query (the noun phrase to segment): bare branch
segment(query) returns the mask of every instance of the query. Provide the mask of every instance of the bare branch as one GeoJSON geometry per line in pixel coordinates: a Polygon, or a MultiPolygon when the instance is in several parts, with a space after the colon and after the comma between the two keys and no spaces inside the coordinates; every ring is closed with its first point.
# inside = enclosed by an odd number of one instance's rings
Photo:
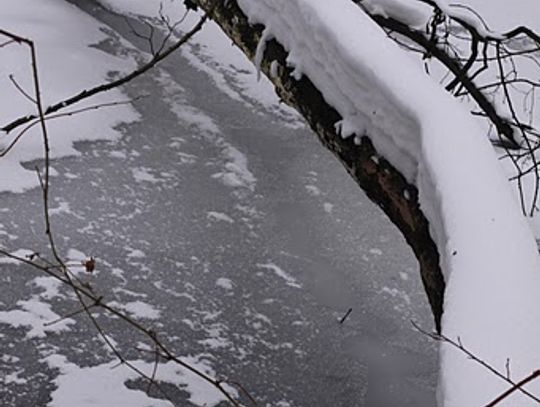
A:
{"type": "Polygon", "coordinates": [[[525,385],[539,377],[540,377],[540,370],[536,370],[514,385],[508,390],[502,394],[484,407],[494,407],[508,397],[513,393],[518,390],[522,390],[525,385]]]}
{"type": "MultiPolygon", "coordinates": [[[[150,70],[191,39],[195,34],[201,30],[207,19],[206,13],[193,28],[167,49],[155,54],[151,60],[142,66],[128,74],[118,79],[106,84],[102,84],[88,90],[84,90],[77,94],[68,98],[48,106],[43,112],[43,117],[88,98],[101,93],[106,92],[123,85],[129,82],[150,70]]],[[[39,118],[39,115],[28,115],[16,119],[5,125],[0,129],[6,133],[9,133],[15,129],[31,121],[39,118]]],[[[0,34],[10,37],[6,31],[0,30],[0,34]]],[[[15,42],[22,42],[23,38],[17,37],[21,40],[15,42]]]]}
{"type": "Polygon", "coordinates": [[[9,77],[10,80],[17,90],[26,98],[35,105],[37,103],[36,100],[29,95],[16,80],[13,74],[10,74],[9,77]]]}
{"type": "MultiPolygon", "coordinates": [[[[422,334],[438,342],[449,344],[464,354],[470,359],[501,379],[517,388],[512,391],[518,390],[536,402],[540,404],[540,398],[539,398],[526,390],[510,379],[508,372],[506,375],[500,372],[494,367],[487,362],[477,356],[471,351],[465,347],[459,337],[455,340],[449,338],[443,334],[430,332],[426,331],[415,322],[411,321],[412,324],[415,329],[422,334]]],[[[509,365],[507,361],[507,370],[509,365]]]]}
{"type": "MultiPolygon", "coordinates": [[[[107,304],[102,297],[95,293],[89,284],[81,282],[62,259],[56,246],[52,229],[49,206],[50,156],[49,136],[46,124],[47,119],[61,117],[96,108],[104,107],[104,105],[94,106],[46,117],[46,115],[91,96],[128,82],[151,68],[166,57],[183,44],[202,27],[207,18],[205,15],[192,30],[172,46],[160,54],[155,56],[148,64],[115,82],[98,86],[89,91],[85,91],[44,111],[42,103],[36,55],[34,44],[32,40],[1,30],[0,34],[8,37],[13,42],[26,45],[30,50],[34,88],[37,115],[27,116],[16,126],[31,122],[22,133],[35,125],[40,125],[43,140],[45,165],[43,174],[36,168],[42,194],[42,199],[45,227],[45,232],[49,242],[49,248],[53,257],[53,261],[49,261],[38,253],[34,253],[27,258],[12,254],[5,250],[0,248],[1,255],[33,267],[45,273],[71,288],[82,308],[48,324],[51,325],[71,316],[84,312],[87,316],[100,336],[122,365],[127,367],[149,382],[149,388],[153,383],[165,397],[169,398],[155,382],[155,378],[158,366],[156,360],[152,375],[148,376],[134,365],[125,359],[91,312],[91,308],[98,307],[110,314],[116,316],[136,330],[143,334],[153,343],[156,350],[156,358],[163,354],[165,359],[174,362],[217,388],[233,406],[241,406],[223,385],[222,381],[213,378],[204,372],[183,361],[172,353],[158,338],[154,331],[145,327],[141,324],[124,313],[107,304]]],[[[122,102],[116,102],[110,105],[115,105],[122,102]]],[[[21,138],[21,133],[16,139],[21,138]]]]}

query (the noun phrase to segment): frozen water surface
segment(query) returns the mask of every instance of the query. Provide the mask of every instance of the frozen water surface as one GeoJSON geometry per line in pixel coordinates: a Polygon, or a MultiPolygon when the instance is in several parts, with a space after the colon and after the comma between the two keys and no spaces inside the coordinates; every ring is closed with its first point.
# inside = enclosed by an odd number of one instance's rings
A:
{"type": "MultiPolygon", "coordinates": [[[[60,249],[74,262],[91,255],[98,261],[95,274],[82,276],[110,301],[155,329],[179,355],[212,372],[241,382],[262,406],[308,406],[433,407],[436,370],[436,346],[411,328],[411,318],[430,328],[431,319],[418,276],[417,265],[400,235],[352,182],[336,160],[320,146],[311,132],[284,121],[287,114],[271,114],[261,106],[230,98],[181,54],[175,54],[157,69],[125,88],[129,96],[149,95],[133,103],[142,119],[117,128],[124,136],[115,142],[83,142],[75,145],[81,156],[54,161],[52,220],[60,249]],[[342,325],[338,321],[351,307],[353,311],[342,325]]],[[[37,325],[78,308],[68,291],[26,268],[0,262],[2,289],[0,296],[0,400],[4,406],[40,406],[86,405],[80,399],[90,397],[94,406],[111,406],[120,394],[135,405],[170,405],[140,393],[146,387],[122,370],[110,377],[122,388],[108,399],[104,380],[115,360],[82,315],[44,329],[13,323],[10,317],[23,313],[37,325]],[[86,384],[80,392],[73,383],[86,384]]],[[[45,250],[39,191],[32,190],[23,194],[1,194],[0,240],[9,247],[45,250]]],[[[164,387],[178,406],[218,405],[220,400],[212,390],[164,365],[164,387]]],[[[109,331],[110,337],[140,366],[148,366],[148,356],[136,350],[143,338],[127,332],[117,319],[98,314],[98,319],[109,331]]],[[[146,45],[131,34],[122,18],[88,2],[79,2],[84,10],[142,49],[146,45]]],[[[108,52],[123,52],[113,46],[108,52]]]]}

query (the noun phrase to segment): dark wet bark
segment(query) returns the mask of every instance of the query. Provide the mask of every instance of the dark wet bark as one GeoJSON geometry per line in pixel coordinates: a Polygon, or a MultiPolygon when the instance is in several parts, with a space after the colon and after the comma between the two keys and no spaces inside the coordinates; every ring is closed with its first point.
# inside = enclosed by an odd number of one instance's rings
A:
{"type": "MultiPolygon", "coordinates": [[[[445,284],[440,267],[438,250],[429,232],[428,222],[418,204],[418,192],[415,186],[408,184],[404,176],[378,153],[370,140],[369,135],[363,135],[361,145],[355,145],[353,136],[344,140],[336,131],[334,124],[342,119],[338,112],[326,103],[320,92],[305,75],[298,81],[291,75],[292,69],[286,66],[287,51],[276,40],[270,40],[267,44],[260,70],[268,76],[274,85],[277,93],[283,101],[297,110],[304,118],[326,148],[333,152],[351,176],[365,192],[371,200],[381,208],[402,233],[413,251],[419,263],[421,276],[431,307],[437,331],[440,331],[440,324],[443,308],[443,300],[445,284]],[[275,60],[278,65],[275,76],[270,75],[270,65],[275,60]],[[379,158],[373,161],[374,156],[379,158]]],[[[223,1],[203,0],[192,0],[201,8],[210,12],[210,16],[245,54],[249,58],[253,60],[264,27],[260,25],[250,25],[247,18],[234,0],[223,1]]]]}

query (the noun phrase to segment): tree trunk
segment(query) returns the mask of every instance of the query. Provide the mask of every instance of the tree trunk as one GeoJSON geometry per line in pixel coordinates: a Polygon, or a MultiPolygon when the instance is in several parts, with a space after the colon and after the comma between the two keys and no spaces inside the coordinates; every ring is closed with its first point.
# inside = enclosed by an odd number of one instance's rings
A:
{"type": "MultiPolygon", "coordinates": [[[[430,234],[428,221],[419,207],[417,190],[415,186],[408,184],[403,175],[398,171],[376,151],[368,135],[363,135],[360,146],[354,143],[355,136],[344,139],[338,134],[334,124],[343,119],[334,108],[326,103],[321,93],[305,75],[299,80],[293,78],[291,69],[286,64],[287,51],[275,39],[267,42],[260,68],[272,82],[278,95],[283,101],[297,110],[305,119],[325,147],[334,153],[350,175],[365,192],[370,199],[379,206],[402,233],[413,251],[419,263],[421,276],[434,318],[436,330],[440,332],[445,283],[440,267],[438,250],[430,234]],[[272,76],[270,66],[273,61],[278,67],[273,69],[272,76]]],[[[193,0],[196,4],[209,13],[211,17],[242,51],[253,61],[264,26],[260,25],[250,25],[247,18],[235,1],[193,0]]]]}

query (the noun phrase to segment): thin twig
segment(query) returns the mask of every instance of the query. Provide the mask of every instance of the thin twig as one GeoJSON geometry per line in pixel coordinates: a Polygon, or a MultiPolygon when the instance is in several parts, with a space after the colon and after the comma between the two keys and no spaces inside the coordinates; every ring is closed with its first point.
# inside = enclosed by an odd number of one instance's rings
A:
{"type": "MultiPolygon", "coordinates": [[[[43,116],[53,113],[90,97],[110,90],[121,86],[144,74],[179,48],[191,39],[195,34],[201,30],[209,15],[205,14],[193,28],[172,45],[163,51],[154,55],[152,59],[141,67],[122,77],[106,84],[101,84],[90,89],[81,92],[75,95],[51,105],[42,111],[43,116]]],[[[38,118],[38,115],[29,115],[15,119],[1,128],[5,133],[9,133],[18,127],[38,118]]],[[[0,34],[9,36],[9,33],[0,29],[0,34]]]]}
{"type": "Polygon", "coordinates": [[[8,77],[17,90],[26,98],[31,102],[34,104],[38,103],[36,101],[36,100],[29,95],[16,80],[13,74],[10,74],[8,77]]]}
{"type": "MultiPolygon", "coordinates": [[[[442,334],[427,331],[422,328],[415,322],[411,321],[412,324],[415,329],[422,334],[436,341],[449,344],[467,356],[467,357],[493,374],[513,386],[518,385],[512,379],[503,373],[499,372],[498,370],[466,348],[459,337],[455,340],[452,339],[442,334]]],[[[519,386],[516,390],[518,390],[536,402],[540,404],[540,399],[536,396],[519,386]]]]}
{"type": "Polygon", "coordinates": [[[508,397],[517,390],[521,390],[525,385],[539,377],[540,377],[540,370],[535,370],[535,371],[514,385],[509,389],[503,393],[494,400],[484,407],[494,407],[508,397]]]}
{"type": "Polygon", "coordinates": [[[347,318],[351,313],[352,312],[352,308],[349,308],[345,315],[340,319],[339,323],[342,324],[344,323],[347,318]]]}
{"type": "MultiPolygon", "coordinates": [[[[127,315],[104,302],[102,297],[95,294],[91,288],[76,277],[60,256],[55,243],[50,217],[49,201],[50,193],[50,152],[49,137],[46,124],[46,115],[93,95],[113,88],[131,80],[148,70],[183,44],[202,27],[207,18],[206,14],[193,29],[172,46],[159,55],[155,56],[150,63],[115,82],[98,86],[89,91],[85,91],[44,111],[42,103],[36,54],[34,44],[30,39],[24,38],[0,29],[0,34],[8,37],[16,43],[27,45],[31,50],[32,71],[37,115],[27,116],[18,125],[36,121],[30,125],[39,124],[41,129],[44,149],[44,175],[36,168],[42,193],[42,199],[45,227],[45,231],[54,261],[44,261],[42,256],[34,254],[27,258],[10,253],[6,250],[0,249],[0,253],[6,257],[26,264],[42,271],[71,288],[78,301],[82,305],[82,309],[88,317],[101,338],[119,361],[119,364],[124,365],[136,372],[139,376],[156,385],[160,392],[166,397],[170,399],[155,381],[156,364],[151,377],[147,375],[123,357],[90,310],[94,307],[99,307],[124,321],[147,337],[154,344],[157,354],[163,354],[166,360],[173,361],[217,388],[233,406],[241,406],[219,380],[213,378],[202,371],[183,361],[172,353],[157,337],[155,333],[127,315]],[[34,257],[43,264],[35,262],[34,257]],[[90,305],[86,304],[88,300],[92,301],[90,305]]],[[[74,114],[71,112],[55,115],[57,116],[74,114]]]]}

